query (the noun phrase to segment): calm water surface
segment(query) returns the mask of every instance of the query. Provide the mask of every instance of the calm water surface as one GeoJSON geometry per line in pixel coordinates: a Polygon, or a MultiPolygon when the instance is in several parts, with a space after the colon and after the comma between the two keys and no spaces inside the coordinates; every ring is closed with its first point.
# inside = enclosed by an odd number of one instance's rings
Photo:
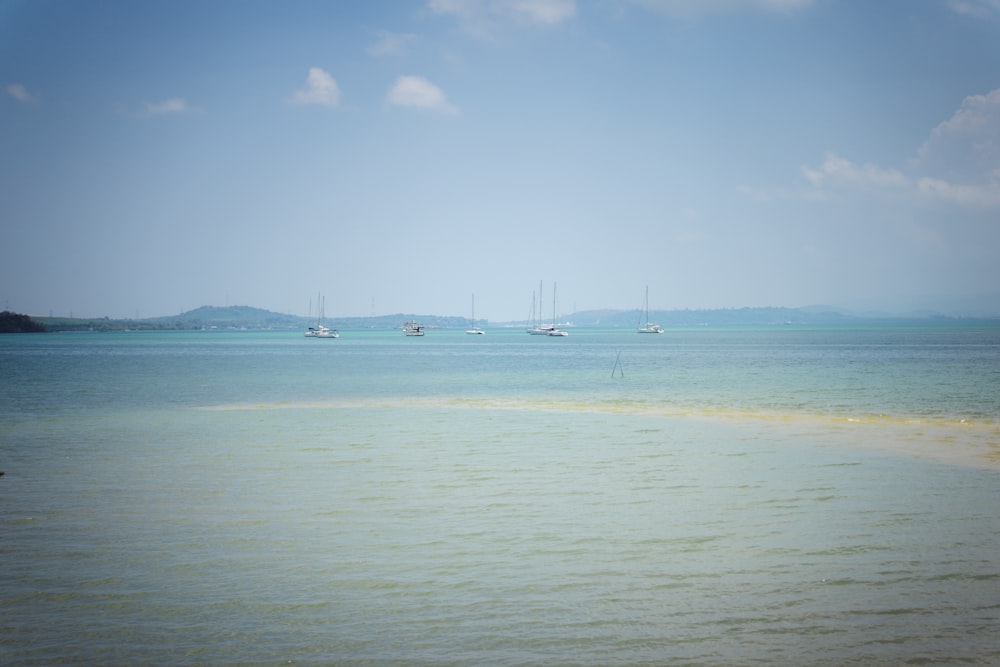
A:
{"type": "Polygon", "coordinates": [[[7,665],[120,664],[731,665],[998,664],[1000,652],[1000,328],[951,325],[904,328],[669,331],[660,336],[580,329],[559,340],[494,329],[482,337],[437,330],[418,340],[395,332],[344,332],[338,340],[309,340],[297,332],[29,335],[0,337],[0,522],[0,663],[7,665]]]}

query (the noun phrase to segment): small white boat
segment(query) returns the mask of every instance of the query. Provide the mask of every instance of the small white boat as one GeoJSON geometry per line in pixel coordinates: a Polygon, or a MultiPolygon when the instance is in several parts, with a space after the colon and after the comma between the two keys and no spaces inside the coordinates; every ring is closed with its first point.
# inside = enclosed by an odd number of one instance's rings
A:
{"type": "Polygon", "coordinates": [[[322,324],[325,308],[325,297],[319,297],[317,304],[318,310],[316,326],[310,326],[305,333],[305,337],[333,339],[339,338],[339,333],[334,329],[330,329],[322,324]]]}
{"type": "Polygon", "coordinates": [[[527,333],[530,335],[548,335],[551,331],[555,330],[555,325],[549,325],[535,324],[527,329],[527,333]]]}
{"type": "Polygon", "coordinates": [[[424,326],[414,321],[409,321],[403,324],[403,331],[406,336],[424,336],[424,326]]]}
{"type": "Polygon", "coordinates": [[[553,324],[547,328],[547,333],[545,335],[557,337],[568,336],[569,333],[556,327],[556,285],[554,282],[553,287],[553,316],[552,320],[553,324]]]}
{"type": "Polygon", "coordinates": [[[310,327],[305,333],[305,337],[324,338],[339,338],[339,332],[322,325],[318,325],[314,327],[310,327]]]}
{"type": "Polygon", "coordinates": [[[533,291],[531,313],[529,320],[530,324],[526,330],[529,335],[548,335],[549,332],[555,329],[555,325],[545,325],[541,324],[541,313],[542,283],[540,280],[539,290],[537,300],[538,307],[537,308],[538,316],[535,315],[536,309],[536,299],[533,291]]]}
{"type": "Polygon", "coordinates": [[[472,328],[465,331],[466,334],[475,335],[482,335],[486,333],[483,330],[477,327],[476,328],[475,311],[475,304],[474,293],[472,299],[472,328]]]}
{"type": "Polygon", "coordinates": [[[644,310],[645,318],[646,322],[644,326],[642,324],[642,319],[640,319],[638,330],[638,333],[655,333],[660,334],[664,333],[664,328],[657,324],[649,322],[648,295],[648,284],[646,287],[644,310]]]}

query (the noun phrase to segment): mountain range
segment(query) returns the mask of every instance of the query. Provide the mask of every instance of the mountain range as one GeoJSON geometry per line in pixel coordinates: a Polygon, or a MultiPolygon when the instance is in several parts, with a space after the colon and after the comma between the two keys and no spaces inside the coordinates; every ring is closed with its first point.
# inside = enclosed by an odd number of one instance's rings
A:
{"type": "MultiPolygon", "coordinates": [[[[802,308],[770,307],[651,311],[649,319],[666,327],[727,326],[827,325],[873,322],[906,322],[929,320],[981,319],[1000,322],[1000,316],[976,318],[958,318],[931,312],[917,312],[904,315],[892,315],[884,313],[857,313],[841,310],[831,306],[811,306],[802,308]]],[[[204,306],[173,316],[138,319],[32,317],[50,331],[94,330],[99,331],[140,330],[198,330],[205,329],[302,330],[314,323],[312,319],[295,315],[284,314],[248,306],[204,306]]],[[[379,316],[330,318],[324,323],[331,327],[346,330],[383,329],[398,329],[407,320],[417,320],[429,328],[462,329],[469,327],[469,319],[462,317],[399,313],[379,316]]],[[[583,310],[560,317],[560,326],[619,328],[635,328],[639,322],[640,310],[583,310]]],[[[478,319],[480,326],[498,328],[516,328],[526,326],[524,321],[493,323],[478,319]]]]}

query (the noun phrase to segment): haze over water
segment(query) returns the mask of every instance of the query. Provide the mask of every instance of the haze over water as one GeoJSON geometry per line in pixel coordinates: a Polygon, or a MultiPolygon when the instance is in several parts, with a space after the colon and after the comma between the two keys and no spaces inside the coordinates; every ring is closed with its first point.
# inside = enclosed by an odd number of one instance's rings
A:
{"type": "Polygon", "coordinates": [[[665,664],[995,664],[1000,658],[1000,519],[996,514],[1000,444],[1000,331],[993,327],[931,326],[875,329],[672,330],[662,336],[580,328],[564,339],[528,336],[519,330],[490,330],[484,337],[440,330],[414,340],[396,331],[343,332],[340,340],[310,340],[295,332],[25,335],[0,337],[0,368],[5,386],[0,414],[0,492],[4,538],[0,543],[0,662],[7,664],[665,664]]]}

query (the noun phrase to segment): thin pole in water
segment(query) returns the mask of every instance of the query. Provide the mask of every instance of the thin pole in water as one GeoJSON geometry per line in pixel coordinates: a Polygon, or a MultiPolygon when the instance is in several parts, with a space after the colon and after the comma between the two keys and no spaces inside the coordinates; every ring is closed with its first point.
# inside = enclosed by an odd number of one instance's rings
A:
{"type": "Polygon", "coordinates": [[[614,377],[616,371],[620,371],[622,377],[624,377],[623,367],[620,361],[621,352],[619,351],[616,357],[615,365],[612,370],[611,377],[614,377]]]}

